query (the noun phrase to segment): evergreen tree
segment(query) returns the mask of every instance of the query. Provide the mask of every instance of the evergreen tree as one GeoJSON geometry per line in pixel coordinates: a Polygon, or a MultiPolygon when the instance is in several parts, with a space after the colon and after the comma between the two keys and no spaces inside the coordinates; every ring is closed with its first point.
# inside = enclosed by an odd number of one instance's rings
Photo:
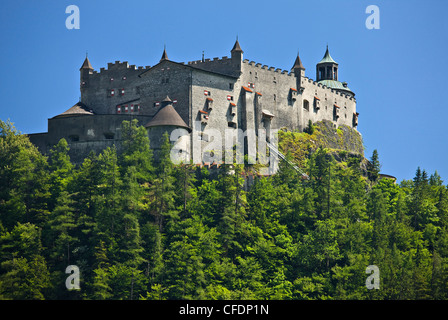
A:
{"type": "Polygon", "coordinates": [[[14,128],[13,124],[9,122],[4,122],[0,120],[0,220],[5,228],[11,230],[16,222],[30,222],[38,225],[42,227],[48,217],[49,184],[47,172],[47,160],[29,140],[27,136],[22,134],[14,128]]]}
{"type": "Polygon", "coordinates": [[[175,209],[175,189],[174,166],[170,158],[171,146],[168,133],[165,132],[162,139],[163,142],[161,147],[160,156],[156,168],[156,176],[152,183],[152,197],[151,214],[155,217],[155,221],[159,228],[159,231],[162,232],[164,225],[164,217],[169,216],[173,219],[178,219],[178,213],[175,209]]]}
{"type": "Polygon", "coordinates": [[[375,182],[378,180],[379,174],[381,167],[381,165],[379,161],[379,157],[377,149],[376,148],[373,152],[369,162],[367,170],[368,170],[368,174],[370,181],[375,182]]]}

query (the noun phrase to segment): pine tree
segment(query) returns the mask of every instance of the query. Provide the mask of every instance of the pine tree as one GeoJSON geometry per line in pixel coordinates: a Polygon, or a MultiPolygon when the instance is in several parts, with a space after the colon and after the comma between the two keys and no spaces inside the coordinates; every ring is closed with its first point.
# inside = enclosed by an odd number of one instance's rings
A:
{"type": "Polygon", "coordinates": [[[368,164],[368,168],[367,168],[370,181],[375,182],[378,180],[379,174],[381,167],[381,165],[379,161],[379,157],[377,149],[374,149],[372,155],[368,164]]]}
{"type": "Polygon", "coordinates": [[[0,120],[0,220],[5,228],[11,230],[16,222],[30,222],[38,225],[42,227],[48,218],[49,212],[48,208],[49,192],[49,184],[47,172],[47,160],[29,140],[27,136],[22,134],[14,128],[13,124],[9,122],[4,122],[0,120]]]}
{"type": "Polygon", "coordinates": [[[63,137],[50,151],[49,161],[50,179],[50,186],[51,184],[50,193],[51,195],[49,205],[51,211],[53,209],[60,194],[65,190],[66,190],[73,173],[74,165],[70,162],[70,158],[68,154],[69,150],[68,143],[63,137]]]}
{"type": "Polygon", "coordinates": [[[135,173],[138,183],[142,184],[149,181],[154,170],[153,165],[153,153],[150,147],[150,142],[145,127],[141,126],[138,126],[138,121],[135,119],[131,121],[123,121],[121,126],[122,136],[122,149],[119,161],[122,171],[122,175],[124,175],[126,170],[132,167],[135,167],[135,173]]]}
{"type": "Polygon", "coordinates": [[[160,155],[156,168],[156,176],[152,183],[151,189],[153,201],[151,207],[151,214],[155,217],[155,221],[159,228],[160,233],[163,230],[165,217],[168,216],[172,219],[176,220],[178,217],[178,213],[175,209],[175,195],[176,197],[175,189],[174,166],[170,158],[170,154],[171,146],[168,133],[166,131],[163,137],[160,155]]]}

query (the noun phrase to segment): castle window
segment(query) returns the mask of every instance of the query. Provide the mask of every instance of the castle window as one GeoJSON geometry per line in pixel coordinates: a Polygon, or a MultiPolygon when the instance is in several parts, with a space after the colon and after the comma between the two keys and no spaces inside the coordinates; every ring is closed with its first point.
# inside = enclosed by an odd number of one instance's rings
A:
{"type": "Polygon", "coordinates": [[[130,109],[131,112],[134,112],[134,106],[135,105],[131,104],[130,109]]]}
{"type": "Polygon", "coordinates": [[[204,95],[207,96],[211,96],[211,92],[207,90],[204,90],[204,95]]]}
{"type": "Polygon", "coordinates": [[[273,95],[273,100],[276,101],[276,94],[273,95]]]}
{"type": "Polygon", "coordinates": [[[237,123],[233,120],[228,122],[228,127],[235,128],[237,127],[237,123]]]}
{"type": "Polygon", "coordinates": [[[112,133],[104,133],[104,136],[106,140],[113,140],[114,138],[114,134],[112,133]]]}
{"type": "Polygon", "coordinates": [[[70,134],[69,139],[71,142],[75,142],[79,141],[79,136],[77,135],[71,135],[70,134]]]}
{"type": "Polygon", "coordinates": [[[120,114],[121,112],[121,106],[117,106],[117,114],[120,114]]]}
{"type": "Polygon", "coordinates": [[[233,97],[234,96],[228,95],[227,96],[227,100],[229,101],[233,101],[234,100],[233,97]]]}
{"type": "Polygon", "coordinates": [[[309,101],[308,100],[304,100],[303,103],[303,108],[308,111],[309,111],[309,101]]]}

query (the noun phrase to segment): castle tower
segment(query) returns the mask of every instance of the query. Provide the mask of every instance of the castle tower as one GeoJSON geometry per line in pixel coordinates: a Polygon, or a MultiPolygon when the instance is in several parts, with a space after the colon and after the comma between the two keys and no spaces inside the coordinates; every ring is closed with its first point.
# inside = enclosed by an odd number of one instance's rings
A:
{"type": "Polygon", "coordinates": [[[243,51],[240,46],[238,39],[238,37],[231,51],[231,56],[232,62],[237,70],[241,71],[241,67],[243,59],[243,51]]]}
{"type": "Polygon", "coordinates": [[[299,92],[302,91],[299,89],[303,86],[301,86],[302,80],[305,76],[305,69],[302,63],[298,52],[296,59],[292,68],[293,71],[295,76],[296,76],[296,87],[299,92]]]}
{"type": "Polygon", "coordinates": [[[181,160],[185,160],[189,159],[189,134],[192,130],[183,120],[175,109],[171,99],[167,96],[162,102],[162,105],[154,116],[145,126],[147,130],[151,145],[151,147],[154,151],[154,157],[156,161],[158,161],[163,141],[162,136],[166,132],[170,135],[175,129],[182,129],[183,134],[180,141],[173,147],[172,154],[177,154],[175,159],[181,160]]]}
{"type": "Polygon", "coordinates": [[[86,57],[80,69],[80,78],[81,98],[81,102],[83,99],[83,95],[84,89],[89,87],[89,75],[93,74],[93,67],[92,67],[88,58],[86,54],[86,57]]]}
{"type": "Polygon", "coordinates": [[[327,80],[333,80],[338,81],[338,63],[334,61],[329,52],[328,45],[327,46],[326,51],[324,56],[320,62],[316,65],[316,81],[327,80]]]}

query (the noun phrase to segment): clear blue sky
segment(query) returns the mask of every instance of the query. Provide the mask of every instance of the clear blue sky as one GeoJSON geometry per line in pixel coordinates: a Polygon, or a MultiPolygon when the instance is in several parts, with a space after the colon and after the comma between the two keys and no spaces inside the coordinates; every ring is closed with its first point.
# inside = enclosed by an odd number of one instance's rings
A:
{"type": "Polygon", "coordinates": [[[47,119],[66,110],[79,100],[79,69],[85,57],[86,51],[95,70],[117,60],[140,66],[155,65],[160,58],[165,43],[170,60],[187,61],[200,59],[204,49],[206,58],[229,56],[237,34],[244,53],[244,58],[279,68],[290,70],[298,49],[308,77],[315,79],[315,64],[322,58],[327,42],[332,56],[339,64],[339,80],[348,82],[349,86],[356,94],[358,110],[360,114],[358,130],[362,133],[368,158],[377,148],[382,165],[382,172],[396,176],[400,180],[413,178],[418,165],[430,174],[437,170],[446,183],[448,179],[448,103],[445,73],[448,69],[447,51],[448,43],[448,0],[393,0],[233,1],[178,1],[50,0],[32,1],[17,0],[2,2],[0,14],[0,61],[1,65],[0,92],[2,99],[0,107],[0,120],[10,119],[22,133],[47,132],[47,119]],[[366,7],[373,4],[380,8],[380,30],[370,30],[365,27],[366,7]],[[67,5],[76,4],[80,10],[80,30],[68,30],[65,25],[67,5]]]}

